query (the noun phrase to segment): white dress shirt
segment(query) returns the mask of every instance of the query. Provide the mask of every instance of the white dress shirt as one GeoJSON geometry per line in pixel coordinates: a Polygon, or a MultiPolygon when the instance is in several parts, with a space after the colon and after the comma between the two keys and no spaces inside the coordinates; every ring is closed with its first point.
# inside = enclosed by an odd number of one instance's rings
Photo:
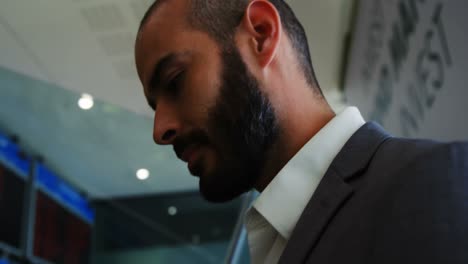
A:
{"type": "Polygon", "coordinates": [[[245,221],[252,264],[265,263],[277,263],[299,218],[333,160],[349,139],[365,122],[357,108],[353,107],[348,107],[335,117],[304,145],[301,149],[276,176],[256,200],[251,208],[247,211],[245,221]]]}

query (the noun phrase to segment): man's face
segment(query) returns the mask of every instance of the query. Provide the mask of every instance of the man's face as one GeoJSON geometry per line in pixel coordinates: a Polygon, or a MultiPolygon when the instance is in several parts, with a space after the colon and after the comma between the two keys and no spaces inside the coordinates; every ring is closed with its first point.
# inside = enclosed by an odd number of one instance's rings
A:
{"type": "Polygon", "coordinates": [[[173,1],[162,6],[143,29],[136,46],[136,56],[138,72],[143,85],[148,102],[155,108],[154,129],[154,141],[159,144],[171,144],[179,158],[187,162],[189,171],[200,178],[200,191],[207,200],[218,202],[230,200],[251,189],[258,179],[263,168],[268,150],[277,138],[279,131],[274,111],[267,97],[263,94],[257,81],[249,71],[234,44],[228,48],[222,48],[205,33],[190,29],[182,22],[172,18],[181,16],[181,1],[173,1]]]}

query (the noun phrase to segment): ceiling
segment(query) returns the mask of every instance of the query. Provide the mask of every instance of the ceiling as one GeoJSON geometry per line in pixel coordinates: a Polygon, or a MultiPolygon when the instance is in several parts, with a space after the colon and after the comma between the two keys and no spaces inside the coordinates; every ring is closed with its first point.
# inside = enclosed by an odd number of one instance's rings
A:
{"type": "MultiPolygon", "coordinates": [[[[19,135],[23,146],[45,157],[46,164],[63,177],[87,192],[92,197],[114,197],[193,190],[199,185],[196,179],[189,176],[182,163],[177,162],[170,148],[155,146],[151,142],[152,114],[144,99],[136,74],[133,59],[133,44],[140,19],[152,0],[72,0],[56,1],[50,0],[32,1],[2,0],[0,8],[0,128],[5,132],[19,135]],[[97,98],[94,108],[88,111],[79,110],[76,103],[81,93],[88,93],[97,98]],[[145,182],[137,181],[134,175],[136,170],[142,167],[150,169],[151,177],[145,182]]],[[[342,107],[339,89],[344,37],[349,29],[349,18],[352,0],[289,0],[291,5],[304,25],[309,38],[312,57],[321,86],[332,105],[337,109],[342,107]]]]}

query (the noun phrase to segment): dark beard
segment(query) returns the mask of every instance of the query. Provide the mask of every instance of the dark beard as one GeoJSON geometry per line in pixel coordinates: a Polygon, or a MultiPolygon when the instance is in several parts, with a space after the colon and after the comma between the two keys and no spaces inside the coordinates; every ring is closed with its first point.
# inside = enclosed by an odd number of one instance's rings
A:
{"type": "MultiPolygon", "coordinates": [[[[231,200],[245,192],[251,190],[259,179],[263,170],[269,150],[277,140],[280,131],[274,110],[268,98],[260,89],[258,82],[248,69],[236,47],[227,51],[223,51],[222,56],[223,67],[222,72],[222,82],[218,99],[215,105],[210,112],[209,121],[210,141],[218,154],[215,171],[200,178],[200,190],[203,197],[207,200],[213,202],[223,202],[231,200]]],[[[201,175],[203,168],[199,168],[201,175]]]]}

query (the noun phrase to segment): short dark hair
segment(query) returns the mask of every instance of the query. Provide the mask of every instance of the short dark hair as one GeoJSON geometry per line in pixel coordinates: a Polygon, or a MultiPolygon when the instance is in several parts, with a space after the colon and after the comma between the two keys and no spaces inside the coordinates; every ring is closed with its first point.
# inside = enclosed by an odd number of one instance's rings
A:
{"type": "MultiPolygon", "coordinates": [[[[203,31],[207,33],[225,47],[232,45],[235,32],[241,21],[250,0],[190,0],[191,6],[188,17],[188,23],[195,29],[203,31]]],[[[306,35],[303,27],[288,4],[283,0],[269,0],[277,9],[282,21],[282,25],[296,53],[299,65],[308,84],[316,89],[319,94],[323,96],[322,92],[320,88],[313,68],[306,35]]],[[[156,0],[149,8],[145,14],[140,24],[140,30],[144,26],[151,15],[157,9],[159,5],[169,0],[156,0]]]]}

